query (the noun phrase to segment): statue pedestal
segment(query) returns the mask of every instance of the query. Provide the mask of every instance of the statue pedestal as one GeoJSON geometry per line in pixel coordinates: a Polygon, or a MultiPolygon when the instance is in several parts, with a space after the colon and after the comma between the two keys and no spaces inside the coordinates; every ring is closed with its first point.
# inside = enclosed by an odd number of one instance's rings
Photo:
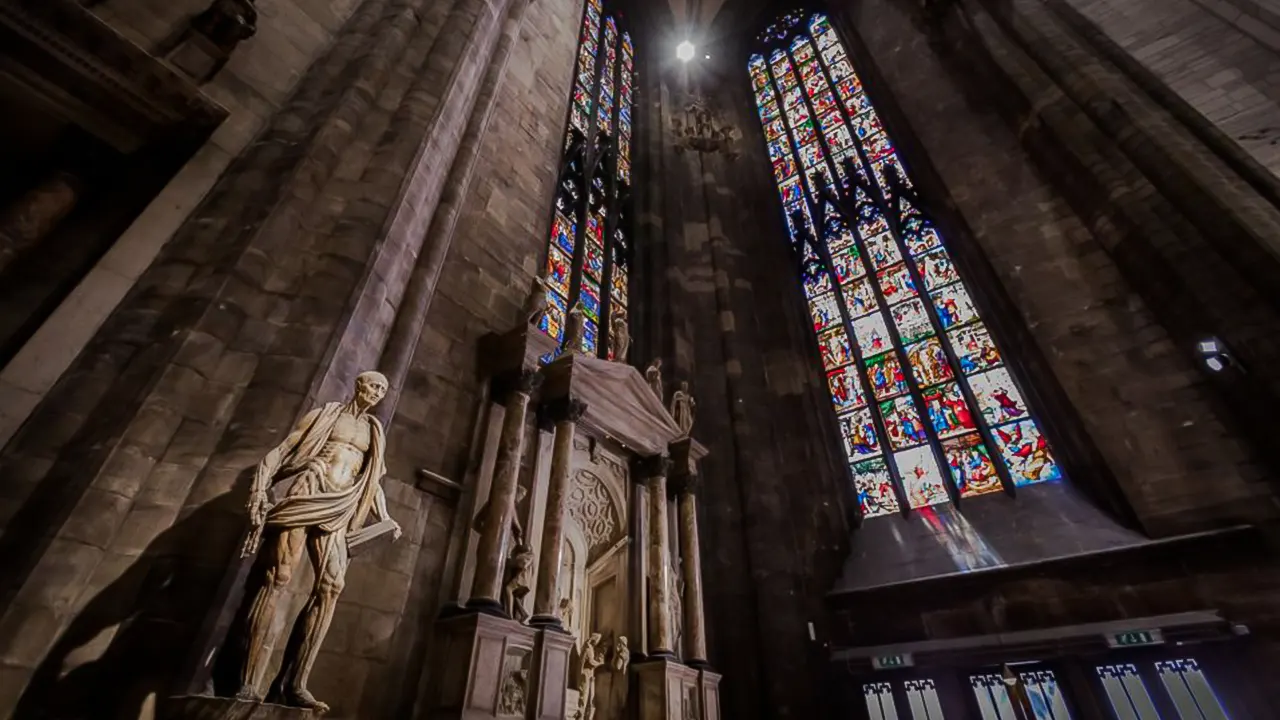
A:
{"type": "Polygon", "coordinates": [[[552,630],[537,630],[511,620],[479,613],[439,619],[436,623],[436,650],[433,656],[428,702],[430,720],[488,720],[520,718],[527,720],[564,720],[571,636],[552,630]]]}
{"type": "Polygon", "coordinates": [[[170,698],[161,705],[158,715],[159,720],[319,720],[322,716],[310,710],[268,703],[245,702],[236,699],[197,695],[170,698]]]}
{"type": "Polygon", "coordinates": [[[671,659],[660,658],[631,665],[638,679],[640,720],[718,720],[718,696],[715,706],[716,714],[712,716],[704,713],[704,694],[700,685],[700,672],[671,659]]]}

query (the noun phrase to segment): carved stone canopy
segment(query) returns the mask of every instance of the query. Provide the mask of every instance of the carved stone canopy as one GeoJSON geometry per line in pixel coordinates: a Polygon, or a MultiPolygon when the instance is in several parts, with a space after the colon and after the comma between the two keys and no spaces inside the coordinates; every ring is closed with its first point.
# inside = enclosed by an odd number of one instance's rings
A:
{"type": "Polygon", "coordinates": [[[587,408],[579,427],[589,436],[615,439],[633,452],[643,456],[665,454],[668,445],[683,435],[668,411],[654,394],[639,371],[631,366],[582,355],[567,355],[546,366],[547,381],[543,389],[543,397],[550,399],[569,396],[586,403],[587,408]]]}

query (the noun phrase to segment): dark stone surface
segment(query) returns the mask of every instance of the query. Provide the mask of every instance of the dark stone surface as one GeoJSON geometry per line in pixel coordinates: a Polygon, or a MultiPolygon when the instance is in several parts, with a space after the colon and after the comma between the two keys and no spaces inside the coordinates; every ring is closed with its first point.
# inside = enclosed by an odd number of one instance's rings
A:
{"type": "Polygon", "coordinates": [[[316,720],[323,716],[310,710],[267,703],[251,703],[228,698],[221,698],[209,696],[193,695],[171,698],[162,703],[158,717],[162,720],[316,720]]]}

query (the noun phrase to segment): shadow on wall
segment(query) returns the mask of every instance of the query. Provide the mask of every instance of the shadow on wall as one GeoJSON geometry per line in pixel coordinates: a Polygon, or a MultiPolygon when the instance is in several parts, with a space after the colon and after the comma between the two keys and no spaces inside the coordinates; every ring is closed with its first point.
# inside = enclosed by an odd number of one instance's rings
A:
{"type": "Polygon", "coordinates": [[[52,719],[63,720],[154,717],[150,709],[172,691],[176,674],[185,665],[187,652],[213,601],[244,527],[242,492],[232,492],[208,502],[160,534],[125,571],[84,605],[33,676],[12,717],[16,720],[52,719]]]}

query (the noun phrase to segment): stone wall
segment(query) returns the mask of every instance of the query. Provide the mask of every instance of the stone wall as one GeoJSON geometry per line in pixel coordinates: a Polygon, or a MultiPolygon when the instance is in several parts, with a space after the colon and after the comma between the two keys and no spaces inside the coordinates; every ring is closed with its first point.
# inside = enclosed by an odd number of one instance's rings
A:
{"type": "MultiPolygon", "coordinates": [[[[254,143],[237,158],[0,457],[6,482],[2,546],[8,550],[0,599],[0,718],[65,703],[69,713],[83,715],[104,704],[141,708],[174,689],[200,690],[238,600],[247,567],[234,558],[244,524],[241,507],[252,466],[308,407],[346,394],[355,368],[373,365],[395,334],[392,326],[451,168],[470,156],[461,139],[487,112],[501,79],[503,35],[514,38],[525,4],[475,1],[371,0],[359,7],[254,143]]],[[[436,607],[453,506],[413,487],[417,438],[393,431],[389,494],[407,537],[356,559],[332,638],[316,671],[340,717],[402,716],[413,707],[428,625],[436,607]]],[[[576,21],[542,15],[520,41],[523,56],[576,21]]],[[[571,39],[560,45],[566,87],[573,47],[571,39]]],[[[542,3],[570,15],[568,4],[542,3]]],[[[494,154],[511,153],[498,142],[494,154]]]]}
{"type": "Polygon", "coordinates": [[[1280,113],[1280,10],[1271,0],[1066,0],[1218,127],[1274,173],[1280,173],[1280,130],[1274,120],[1280,113]]]}
{"type": "MultiPolygon", "coordinates": [[[[661,54],[650,54],[641,65],[637,111],[638,186],[636,190],[636,271],[633,289],[639,334],[631,354],[640,365],[660,355],[668,391],[686,380],[699,405],[693,435],[711,451],[701,464],[700,513],[709,662],[726,677],[720,691],[724,717],[819,717],[824,695],[816,686],[823,664],[809,638],[808,622],[822,628],[822,596],[835,580],[845,528],[845,486],[832,414],[827,409],[824,383],[793,263],[750,93],[741,46],[727,40],[704,49],[714,59],[680,67],[661,54]],[[681,122],[692,89],[717,111],[717,119],[741,132],[730,152],[699,152],[677,146],[676,121],[681,122]]],[[[643,42],[663,46],[662,19],[656,19],[643,42]]]]}
{"type": "MultiPolygon", "coordinates": [[[[256,36],[241,44],[226,67],[201,90],[231,113],[224,122],[59,305],[12,361],[0,370],[0,445],[7,441],[46,394],[169,239],[201,201],[237,155],[259,134],[266,122],[283,105],[310,64],[326,50],[345,21],[359,4],[359,0],[264,0],[260,2],[256,36]]],[[[96,15],[127,39],[147,51],[155,51],[183,29],[190,18],[208,6],[207,0],[106,0],[91,6],[96,15]]]]}

